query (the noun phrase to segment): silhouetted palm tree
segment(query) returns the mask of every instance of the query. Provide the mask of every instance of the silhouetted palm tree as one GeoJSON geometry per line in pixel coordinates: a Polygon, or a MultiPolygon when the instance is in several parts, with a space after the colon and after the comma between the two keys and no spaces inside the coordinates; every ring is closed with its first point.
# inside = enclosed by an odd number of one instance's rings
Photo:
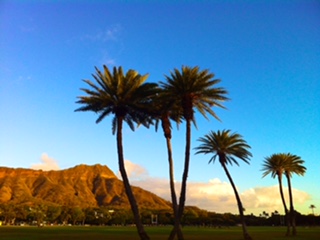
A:
{"type": "MultiPolygon", "coordinates": [[[[149,110],[151,110],[150,114],[155,118],[156,122],[156,129],[157,131],[159,121],[161,122],[161,126],[166,140],[167,151],[168,155],[169,171],[169,179],[171,195],[172,205],[173,209],[174,217],[177,218],[178,210],[177,198],[175,188],[174,167],[172,149],[171,141],[172,137],[172,130],[171,119],[179,125],[182,121],[182,117],[180,107],[173,102],[169,101],[162,93],[160,88],[158,93],[153,100],[153,107],[149,110]]],[[[183,234],[180,225],[178,231],[178,238],[183,240],[183,234]]]]}
{"type": "Polygon", "coordinates": [[[151,118],[146,112],[152,102],[151,99],[156,92],[156,88],[157,84],[145,83],[148,75],[141,75],[136,71],[129,69],[125,75],[121,67],[118,68],[114,67],[112,72],[104,65],[104,71],[102,72],[96,67],[96,74],[92,74],[97,83],[95,84],[88,80],[84,80],[92,89],[80,89],[88,95],[86,96],[80,96],[77,103],[84,105],[75,111],[92,111],[99,114],[99,116],[95,123],[98,123],[104,119],[108,115],[113,114],[114,116],[112,123],[112,132],[117,135],[117,146],[119,169],[122,177],[126,193],[131,206],[140,239],[149,239],[149,236],[147,235],[141,222],[139,210],[129,182],[124,163],[122,136],[122,132],[123,122],[126,122],[133,131],[134,129],[134,123],[141,124],[148,127],[151,122],[151,118]]]}
{"type": "Polygon", "coordinates": [[[313,216],[314,214],[314,210],[316,207],[316,206],[312,204],[308,207],[311,209],[312,213],[313,216]]]}
{"type": "Polygon", "coordinates": [[[243,206],[235,185],[227,167],[228,164],[232,165],[234,162],[237,166],[239,164],[236,159],[237,158],[249,164],[249,159],[252,155],[249,151],[250,147],[242,137],[242,136],[236,133],[231,133],[230,130],[222,130],[224,131],[211,132],[203,137],[198,139],[201,143],[196,149],[196,154],[213,154],[208,163],[214,163],[217,157],[229,180],[232,187],[234,191],[237,202],[243,230],[244,239],[248,240],[252,239],[247,230],[246,224],[244,219],[243,206]]]}
{"type": "Polygon", "coordinates": [[[279,186],[279,190],[284,209],[286,217],[287,228],[286,235],[287,236],[291,235],[290,234],[290,224],[289,213],[285,200],[283,190],[282,179],[282,175],[284,174],[286,166],[286,158],[287,158],[286,154],[278,153],[280,154],[274,154],[270,156],[265,158],[263,165],[262,171],[263,171],[262,177],[264,177],[270,174],[271,174],[272,178],[275,178],[277,175],[279,186]]]}
{"type": "Polygon", "coordinates": [[[286,176],[288,183],[289,196],[290,204],[290,219],[292,226],[292,234],[295,236],[297,234],[295,216],[295,212],[293,202],[292,189],[291,184],[291,180],[292,174],[295,174],[303,176],[306,171],[306,169],[303,165],[304,161],[299,156],[288,153],[286,154],[286,158],[285,175],[286,176]]]}
{"type": "Polygon", "coordinates": [[[198,67],[189,67],[183,66],[180,73],[179,69],[175,69],[170,74],[170,76],[166,76],[166,82],[160,82],[160,85],[163,89],[163,95],[167,98],[169,102],[173,102],[181,107],[182,114],[183,118],[186,122],[186,138],[185,155],[184,168],[178,210],[178,214],[175,220],[175,226],[169,238],[173,240],[176,229],[179,227],[184,209],[186,197],[186,188],[190,159],[191,137],[191,122],[195,123],[194,113],[196,108],[203,116],[207,118],[207,113],[218,119],[218,117],[212,109],[212,107],[219,107],[224,108],[222,102],[228,99],[226,96],[227,92],[224,88],[218,87],[214,87],[221,81],[217,79],[213,79],[215,75],[206,70],[200,71],[198,67]]]}

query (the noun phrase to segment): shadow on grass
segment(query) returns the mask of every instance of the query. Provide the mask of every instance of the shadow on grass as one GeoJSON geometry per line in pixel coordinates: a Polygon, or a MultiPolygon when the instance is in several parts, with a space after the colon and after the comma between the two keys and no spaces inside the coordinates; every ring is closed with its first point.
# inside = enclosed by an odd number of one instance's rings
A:
{"type": "MultiPolygon", "coordinates": [[[[135,227],[102,227],[66,226],[50,226],[41,228],[24,226],[23,227],[13,226],[0,226],[0,240],[71,240],[75,239],[80,240],[104,240],[108,239],[113,240],[139,240],[139,238],[135,227]]],[[[240,227],[223,228],[219,229],[215,228],[197,227],[184,227],[183,229],[185,240],[207,240],[211,239],[220,240],[239,240],[243,239],[242,235],[242,231],[240,227]]],[[[284,237],[286,229],[282,227],[249,227],[248,230],[254,240],[287,240],[292,238],[284,237]]],[[[297,240],[320,240],[320,227],[305,228],[301,227],[297,229],[299,235],[291,239],[297,240]]],[[[160,240],[167,239],[171,230],[171,227],[146,227],[146,230],[152,240],[160,240]]]]}

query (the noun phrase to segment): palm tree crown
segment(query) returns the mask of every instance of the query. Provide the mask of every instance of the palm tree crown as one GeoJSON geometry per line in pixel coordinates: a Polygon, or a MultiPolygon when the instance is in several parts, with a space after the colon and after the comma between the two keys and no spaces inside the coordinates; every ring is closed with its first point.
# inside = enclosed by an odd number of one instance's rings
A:
{"type": "Polygon", "coordinates": [[[304,162],[299,156],[288,153],[286,154],[287,158],[286,159],[287,163],[285,167],[285,173],[287,177],[291,178],[293,173],[301,176],[303,176],[306,171],[306,167],[303,166],[304,162]]]}
{"type": "Polygon", "coordinates": [[[294,173],[298,175],[304,175],[306,168],[302,165],[304,162],[300,157],[289,153],[279,153],[277,154],[273,154],[270,156],[265,158],[264,162],[263,163],[263,169],[262,167],[263,174],[262,176],[264,177],[270,174],[274,178],[277,176],[281,176],[282,174],[286,174],[290,179],[293,173],[294,173]]]}
{"type": "Polygon", "coordinates": [[[226,108],[221,104],[221,102],[229,99],[225,96],[227,92],[224,88],[218,87],[219,88],[213,87],[217,84],[222,80],[217,79],[213,79],[215,74],[209,72],[209,70],[204,70],[200,71],[198,66],[191,68],[192,67],[183,66],[180,73],[179,69],[175,69],[171,72],[170,76],[165,76],[167,82],[160,82],[160,84],[164,90],[166,97],[173,102],[174,102],[179,106],[181,106],[183,112],[183,116],[186,120],[190,120],[194,121],[194,108],[196,108],[206,119],[207,117],[206,113],[208,113],[214,117],[219,120],[218,116],[215,113],[212,109],[213,106],[217,106],[222,108],[226,108]]]}
{"type": "Polygon", "coordinates": [[[251,147],[243,140],[241,135],[236,133],[231,133],[231,131],[229,130],[218,131],[216,132],[212,131],[208,134],[203,137],[199,138],[199,141],[203,143],[194,149],[197,150],[196,154],[202,153],[204,154],[208,154],[212,153],[214,155],[210,158],[209,163],[214,162],[217,156],[219,157],[219,161],[224,164],[228,164],[232,165],[232,163],[239,165],[236,158],[238,158],[249,164],[249,158],[253,155],[247,150],[251,147]]]}
{"type": "Polygon", "coordinates": [[[113,73],[110,72],[108,68],[104,65],[104,72],[103,73],[97,68],[95,68],[97,73],[92,75],[98,84],[96,85],[89,80],[83,80],[93,89],[80,89],[89,95],[87,96],[80,96],[77,103],[84,105],[75,111],[93,111],[100,114],[96,122],[97,124],[110,114],[115,114],[112,123],[112,132],[115,133],[117,127],[117,123],[116,119],[120,117],[126,122],[133,131],[134,129],[134,122],[147,126],[151,123],[151,119],[145,111],[151,103],[151,98],[156,92],[156,88],[157,84],[153,83],[145,83],[148,75],[141,76],[136,70],[128,70],[125,75],[121,67],[113,67],[113,73]]]}
{"type": "Polygon", "coordinates": [[[171,131],[172,127],[171,122],[170,120],[175,121],[178,127],[181,122],[182,122],[182,112],[181,107],[174,102],[170,101],[164,93],[163,89],[159,88],[157,93],[153,98],[152,103],[153,101],[153,104],[149,112],[149,115],[153,117],[155,120],[155,126],[157,131],[158,127],[158,125],[160,121],[165,134],[165,137],[167,137],[171,138],[171,131]]]}
{"type": "Polygon", "coordinates": [[[272,178],[275,178],[276,176],[280,176],[284,173],[286,165],[285,158],[286,160],[286,154],[282,154],[274,154],[265,158],[265,159],[262,166],[263,166],[262,170],[263,172],[262,177],[264,177],[270,174],[271,174],[272,178]]]}

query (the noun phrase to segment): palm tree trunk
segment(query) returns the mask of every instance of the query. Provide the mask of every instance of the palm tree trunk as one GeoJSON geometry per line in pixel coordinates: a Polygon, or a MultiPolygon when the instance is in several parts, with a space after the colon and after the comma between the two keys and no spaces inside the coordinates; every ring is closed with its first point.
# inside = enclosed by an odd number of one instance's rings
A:
{"type": "Polygon", "coordinates": [[[178,234],[178,239],[183,240],[184,238],[182,233],[180,221],[179,222],[178,210],[177,199],[175,190],[174,179],[173,162],[172,157],[172,153],[171,142],[169,138],[167,138],[167,144],[168,156],[169,166],[170,184],[171,194],[172,204],[174,215],[174,227],[170,234],[168,239],[171,240],[173,240],[176,234],[178,234]]]}
{"type": "Polygon", "coordinates": [[[174,170],[172,153],[171,138],[172,137],[171,132],[170,124],[169,120],[168,115],[164,115],[162,118],[162,126],[166,140],[168,157],[169,167],[170,188],[171,192],[172,205],[174,214],[174,221],[175,223],[179,223],[177,227],[176,227],[172,230],[168,239],[173,240],[177,232],[178,236],[178,239],[183,240],[183,236],[180,223],[179,221],[178,210],[177,200],[174,181],[174,170]]]}
{"type": "Polygon", "coordinates": [[[151,240],[145,231],[141,221],[139,210],[134,196],[131,188],[127,174],[125,169],[124,162],[123,150],[122,141],[122,128],[123,118],[118,116],[117,121],[117,147],[118,153],[119,169],[122,177],[125,190],[134,216],[136,226],[141,240],[151,240]]]}
{"type": "Polygon", "coordinates": [[[280,194],[284,208],[285,211],[285,215],[287,227],[286,236],[289,236],[290,234],[290,222],[288,209],[286,204],[283,192],[282,181],[282,173],[278,174],[279,189],[280,193],[280,194]]]}
{"type": "Polygon", "coordinates": [[[243,212],[243,208],[240,197],[237,191],[236,187],[228,170],[222,159],[220,159],[220,162],[231,184],[234,191],[237,202],[239,212],[242,225],[244,239],[247,240],[252,240],[252,238],[249,234],[247,230],[247,227],[245,221],[243,212]]]}
{"type": "Polygon", "coordinates": [[[289,198],[290,202],[290,222],[292,226],[292,235],[294,236],[298,235],[297,234],[295,219],[295,213],[293,203],[293,199],[291,183],[289,174],[286,173],[286,177],[288,182],[289,198]]]}
{"type": "Polygon", "coordinates": [[[185,159],[184,170],[182,178],[182,182],[180,195],[179,202],[177,218],[175,219],[175,223],[174,228],[171,232],[170,237],[178,231],[179,227],[181,227],[181,220],[183,213],[185,204],[186,196],[186,189],[188,173],[189,169],[190,155],[190,149],[191,143],[190,145],[191,139],[191,121],[188,119],[186,119],[186,138],[185,155],[185,159]]]}
{"type": "Polygon", "coordinates": [[[185,156],[185,160],[183,176],[182,181],[181,191],[180,195],[178,213],[180,221],[183,214],[186,198],[186,192],[188,173],[189,169],[190,157],[191,137],[191,122],[188,118],[186,121],[186,139],[185,156]]]}

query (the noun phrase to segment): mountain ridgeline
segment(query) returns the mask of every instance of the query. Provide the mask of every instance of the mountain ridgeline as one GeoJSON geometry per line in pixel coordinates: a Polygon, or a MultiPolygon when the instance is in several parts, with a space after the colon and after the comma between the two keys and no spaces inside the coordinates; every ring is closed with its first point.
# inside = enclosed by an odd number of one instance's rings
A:
{"type": "MultiPolygon", "coordinates": [[[[78,206],[83,208],[90,207],[102,207],[125,208],[130,208],[123,184],[117,177],[108,167],[97,164],[92,166],[80,165],[64,170],[52,171],[33,170],[29,169],[0,167],[0,204],[7,203],[32,205],[41,203],[68,206],[78,206]]],[[[138,204],[141,208],[152,209],[171,209],[171,203],[159,197],[152,193],[137,187],[132,186],[133,192],[136,198],[138,204]]]]}

